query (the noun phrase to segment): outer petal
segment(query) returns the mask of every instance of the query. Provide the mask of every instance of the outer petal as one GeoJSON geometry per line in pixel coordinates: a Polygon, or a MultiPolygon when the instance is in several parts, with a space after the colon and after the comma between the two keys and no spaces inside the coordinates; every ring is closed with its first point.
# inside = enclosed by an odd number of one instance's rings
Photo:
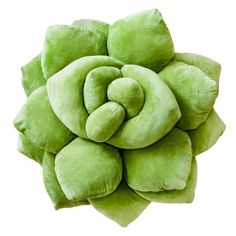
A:
{"type": "Polygon", "coordinates": [[[214,110],[212,110],[209,115],[206,121],[200,125],[197,129],[189,131],[188,134],[191,140],[192,144],[193,155],[198,155],[203,152],[207,150],[215,144],[218,139],[223,133],[225,129],[225,125],[218,115],[214,110]]]}
{"type": "Polygon", "coordinates": [[[49,102],[46,87],[42,86],[36,90],[30,95],[25,104],[20,111],[14,121],[15,126],[21,133],[25,134],[30,141],[35,145],[40,148],[52,153],[56,153],[60,150],[69,142],[75,137],[61,122],[53,112],[49,102]]]}
{"type": "Polygon", "coordinates": [[[184,189],[190,172],[192,159],[191,144],[188,134],[179,129],[175,128],[158,142],[146,148],[134,150],[123,150],[124,170],[124,174],[128,184],[132,189],[146,192],[151,191],[156,191],[171,190],[175,189],[179,190],[184,189]]]}
{"type": "Polygon", "coordinates": [[[57,25],[49,28],[46,34],[46,37],[44,45],[44,50],[42,54],[42,65],[44,74],[47,79],[75,60],[82,57],[92,55],[107,55],[107,50],[106,45],[107,37],[103,32],[98,30],[94,27],[79,27],[78,25],[70,26],[61,25],[57,25]]]}
{"type": "Polygon", "coordinates": [[[125,182],[126,181],[122,181],[118,188],[112,193],[104,197],[88,199],[92,206],[93,206],[100,212],[106,216],[119,224],[124,227],[125,227],[139,216],[149,204],[150,202],[144,199],[137,194],[131,189],[128,186],[125,182]]]}
{"type": "Polygon", "coordinates": [[[68,199],[76,201],[94,197],[100,197],[109,194],[115,190],[121,181],[122,175],[122,162],[118,150],[106,144],[101,144],[79,138],[75,139],[58,153],[56,157],[55,169],[57,177],[63,191],[68,199]]]}
{"type": "Polygon", "coordinates": [[[187,64],[192,65],[199,68],[200,69],[208,76],[218,83],[219,83],[219,79],[221,70],[221,68],[220,64],[213,60],[207,57],[201,55],[190,53],[175,53],[174,60],[177,61],[183,62],[187,64]]]}
{"type": "Polygon", "coordinates": [[[157,72],[161,70],[172,58],[174,55],[174,48],[172,40],[170,34],[166,25],[162,18],[160,12],[156,9],[150,10],[135,14],[123,19],[119,20],[112,25],[109,32],[108,41],[108,49],[109,55],[127,64],[135,64],[143,66],[151,69],[157,72]]]}
{"type": "Polygon", "coordinates": [[[39,87],[40,87],[46,84],[46,79],[45,79],[42,71],[41,62],[41,55],[39,55],[34,58],[31,61],[21,68],[22,74],[22,84],[26,95],[28,96],[35,90],[39,87]]]}
{"type": "Polygon", "coordinates": [[[104,34],[105,37],[107,38],[109,30],[110,25],[106,23],[101,21],[90,19],[79,19],[81,20],[74,21],[72,25],[72,26],[84,28],[90,30],[96,30],[104,34]]]}
{"type": "Polygon", "coordinates": [[[218,88],[217,83],[196,67],[185,64],[181,62],[172,62],[162,70],[159,74],[162,80],[166,82],[174,94],[177,100],[181,110],[182,116],[177,126],[185,130],[194,129],[198,127],[199,125],[205,121],[209,113],[212,109],[213,105],[218,94],[218,88]]]}
{"type": "Polygon", "coordinates": [[[43,177],[45,186],[48,193],[54,205],[55,209],[65,208],[66,207],[70,207],[89,204],[90,203],[86,200],[74,202],[67,199],[60,186],[57,179],[54,168],[55,168],[55,155],[51,154],[52,153],[45,152],[43,163],[43,177]]]}
{"type": "Polygon", "coordinates": [[[182,190],[174,190],[158,192],[144,192],[136,191],[139,195],[146,199],[150,201],[166,203],[191,203],[193,200],[195,195],[195,191],[197,180],[197,163],[195,159],[196,158],[193,158],[191,170],[186,187],[182,190]]]}
{"type": "Polygon", "coordinates": [[[35,146],[24,134],[20,133],[19,132],[18,145],[18,151],[32,159],[39,163],[41,166],[43,162],[44,153],[45,151],[35,146]]]}
{"type": "Polygon", "coordinates": [[[122,66],[122,63],[116,60],[106,56],[91,56],[89,57],[85,57],[77,60],[72,63],[56,74],[48,80],[47,84],[47,88],[50,102],[54,111],[61,121],[74,133],[83,138],[87,138],[85,127],[86,121],[88,117],[88,113],[84,105],[83,92],[84,82],[88,73],[93,69],[102,66],[113,66],[119,68],[122,66]]]}

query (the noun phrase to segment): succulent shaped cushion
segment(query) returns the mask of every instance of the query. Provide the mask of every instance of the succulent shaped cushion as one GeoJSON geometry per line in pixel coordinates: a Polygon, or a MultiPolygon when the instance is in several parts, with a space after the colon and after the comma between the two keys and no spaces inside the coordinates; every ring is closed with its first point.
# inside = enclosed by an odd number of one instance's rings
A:
{"type": "Polygon", "coordinates": [[[62,25],[52,26],[47,30],[43,51],[22,68],[22,84],[28,98],[14,120],[14,124],[19,132],[18,150],[25,155],[42,165],[45,187],[56,209],[90,204],[97,210],[122,226],[126,226],[140,215],[150,202],[177,203],[191,203],[194,198],[197,179],[197,169],[196,156],[212,147],[225,129],[225,125],[213,108],[219,87],[220,64],[204,56],[188,53],[175,53],[171,36],[159,11],[152,9],[119,20],[111,25],[97,20],[77,20],[71,26],[62,25]]]}

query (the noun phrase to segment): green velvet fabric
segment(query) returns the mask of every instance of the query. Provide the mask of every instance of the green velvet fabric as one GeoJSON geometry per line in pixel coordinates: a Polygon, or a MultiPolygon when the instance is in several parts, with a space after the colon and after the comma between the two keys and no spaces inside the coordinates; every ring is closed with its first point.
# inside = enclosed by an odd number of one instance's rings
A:
{"type": "Polygon", "coordinates": [[[46,79],[45,79],[42,71],[41,62],[41,54],[34,58],[29,62],[21,68],[22,74],[22,84],[26,95],[28,96],[36,89],[46,84],[46,79]]]}
{"type": "Polygon", "coordinates": [[[50,27],[47,31],[42,56],[42,66],[44,75],[46,79],[50,78],[54,74],[62,69],[67,65],[77,59],[85,56],[94,55],[106,55],[107,53],[106,45],[107,39],[106,35],[102,31],[98,30],[94,27],[79,27],[76,25],[72,26],[60,25],[50,27]]]}
{"type": "Polygon", "coordinates": [[[129,16],[123,19],[118,20],[110,27],[107,46],[109,55],[127,64],[135,64],[143,66],[151,69],[157,72],[161,70],[172,58],[174,55],[174,48],[172,40],[170,34],[166,25],[160,13],[157,9],[152,9],[145,11],[129,16]]]}
{"type": "Polygon", "coordinates": [[[197,163],[195,158],[193,158],[192,162],[191,171],[185,188],[181,190],[168,190],[157,192],[146,192],[136,191],[139,195],[146,199],[150,201],[165,203],[190,203],[194,200],[196,184],[197,184],[197,163]]]}
{"type": "Polygon", "coordinates": [[[83,200],[88,198],[105,196],[114,191],[120,183],[122,176],[122,162],[118,150],[106,144],[100,144],[87,140],[82,139],[78,137],[65,147],[56,155],[55,166],[56,175],[63,191],[68,199],[75,201],[83,200]]]}
{"type": "Polygon", "coordinates": [[[179,61],[187,64],[192,65],[199,68],[200,69],[208,76],[218,83],[219,83],[219,79],[221,70],[221,67],[219,63],[207,57],[201,55],[190,53],[175,53],[174,59],[175,61],[179,61]]]}
{"type": "Polygon", "coordinates": [[[57,209],[68,207],[72,207],[82,205],[86,205],[90,203],[86,200],[78,201],[72,201],[68,200],[63,192],[59,183],[58,182],[55,171],[55,155],[47,152],[45,152],[43,162],[43,178],[45,186],[46,189],[54,205],[54,208],[57,209]]]}
{"type": "Polygon", "coordinates": [[[89,138],[90,139],[97,142],[104,142],[110,139],[121,125],[123,122],[125,118],[125,110],[122,106],[117,103],[113,102],[107,102],[95,110],[88,118],[86,124],[86,132],[89,138]]]}
{"type": "Polygon", "coordinates": [[[14,120],[15,127],[20,132],[18,146],[19,151],[42,165],[44,184],[55,209],[90,204],[97,210],[112,220],[125,227],[139,216],[151,201],[167,203],[188,203],[193,202],[197,179],[197,165],[195,157],[213,146],[226,127],[213,108],[219,89],[220,64],[207,57],[191,53],[176,53],[169,31],[158,9],[151,9],[123,18],[110,25],[101,21],[87,19],[77,20],[71,26],[59,25],[49,27],[46,33],[42,53],[34,58],[22,68],[22,84],[28,98],[14,120]]]}
{"type": "Polygon", "coordinates": [[[187,133],[179,129],[175,128],[158,142],[146,148],[134,150],[123,150],[122,154],[124,163],[124,176],[129,186],[135,190],[144,191],[144,192],[151,191],[157,192],[159,191],[176,189],[177,191],[185,188],[190,171],[192,158],[191,143],[187,133]]]}
{"type": "Polygon", "coordinates": [[[36,146],[47,151],[52,153],[56,153],[64,147],[68,143],[75,137],[61,122],[54,113],[49,102],[46,87],[42,86],[36,90],[30,95],[25,104],[20,111],[14,120],[14,124],[17,129],[22,133],[36,146]]]}
{"type": "Polygon", "coordinates": [[[225,129],[225,124],[214,110],[212,110],[209,115],[206,121],[203,123],[197,128],[193,130],[188,131],[188,134],[191,140],[192,144],[193,155],[198,155],[203,152],[207,150],[215,144],[218,139],[223,133],[225,129]]]}
{"type": "Polygon", "coordinates": [[[107,100],[107,90],[110,83],[114,80],[121,77],[121,73],[119,69],[115,67],[109,66],[101,66],[99,67],[91,70],[86,77],[83,90],[84,104],[88,113],[90,114],[95,110],[105,103],[107,100]]]}
{"type": "Polygon", "coordinates": [[[113,220],[123,227],[125,227],[139,216],[149,204],[150,202],[149,201],[144,199],[137,194],[130,188],[128,186],[125,181],[122,181],[116,190],[112,193],[104,197],[97,198],[93,198],[89,199],[89,201],[94,208],[109,218],[113,220]]]}
{"type": "Polygon", "coordinates": [[[131,119],[126,121],[120,128],[112,137],[111,139],[107,141],[110,144],[120,148],[127,149],[133,149],[142,148],[150,145],[161,139],[165,135],[169,132],[180,118],[181,114],[176,100],[170,89],[168,87],[160,78],[157,74],[150,70],[146,68],[140,66],[134,65],[124,65],[121,70],[123,77],[127,77],[131,78],[135,80],[139,83],[142,88],[145,95],[145,99],[144,104],[141,110],[138,115],[131,119]]]}
{"type": "Polygon", "coordinates": [[[95,30],[100,32],[98,33],[103,33],[105,38],[109,37],[108,36],[109,28],[110,27],[109,24],[105,23],[106,22],[90,19],[81,19],[73,22],[72,26],[78,27],[80,28],[84,28],[90,30],[95,30]]]}
{"type": "Polygon", "coordinates": [[[111,66],[119,68],[124,64],[116,60],[106,56],[92,56],[90,57],[84,57],[80,59],[76,60],[65,68],[50,78],[47,83],[47,89],[49,97],[50,103],[54,111],[61,121],[74,133],[79,136],[83,138],[88,138],[85,130],[86,121],[88,117],[88,113],[84,105],[83,92],[84,83],[87,75],[91,70],[101,66],[111,66]]]}
{"type": "Polygon", "coordinates": [[[126,118],[129,119],[135,117],[140,111],[143,106],[144,102],[144,93],[141,86],[140,86],[138,82],[133,79],[129,78],[119,78],[121,79],[117,79],[114,81],[108,86],[107,93],[108,100],[113,101],[120,104],[125,108],[126,112],[126,118]]]}
{"type": "Polygon", "coordinates": [[[24,134],[20,133],[19,132],[18,143],[17,148],[19,152],[32,159],[39,163],[41,166],[43,162],[44,153],[44,150],[41,149],[35,146],[24,134]]]}
{"type": "Polygon", "coordinates": [[[181,110],[182,116],[177,126],[184,130],[194,129],[198,127],[199,125],[205,121],[214,104],[216,98],[218,94],[218,88],[217,83],[206,75],[203,71],[196,67],[180,62],[173,62],[168,64],[159,74],[159,75],[164,82],[166,82],[174,94],[177,100],[181,110]]]}

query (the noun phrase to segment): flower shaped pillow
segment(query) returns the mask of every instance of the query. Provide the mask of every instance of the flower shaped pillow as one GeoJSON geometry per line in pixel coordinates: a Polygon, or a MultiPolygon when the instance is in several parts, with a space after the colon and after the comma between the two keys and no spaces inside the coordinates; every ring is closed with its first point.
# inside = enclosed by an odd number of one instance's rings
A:
{"type": "Polygon", "coordinates": [[[195,157],[210,148],[224,131],[225,125],[214,110],[213,105],[218,94],[220,67],[218,63],[206,57],[189,53],[175,53],[170,33],[159,11],[152,9],[119,20],[112,25],[94,20],[79,20],[70,25],[58,25],[50,27],[47,31],[43,51],[22,68],[22,83],[28,99],[14,120],[14,124],[19,132],[18,150],[27,156],[41,164],[43,168],[43,177],[46,189],[56,209],[89,204],[102,213],[122,226],[126,226],[138,217],[151,201],[167,203],[191,203],[194,198],[197,176],[197,165],[195,157]]]}

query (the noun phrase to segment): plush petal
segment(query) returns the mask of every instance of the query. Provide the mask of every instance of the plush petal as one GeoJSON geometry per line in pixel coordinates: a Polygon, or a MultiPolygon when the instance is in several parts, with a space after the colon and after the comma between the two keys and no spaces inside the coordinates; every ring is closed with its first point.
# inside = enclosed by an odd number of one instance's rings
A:
{"type": "Polygon", "coordinates": [[[191,143],[187,133],[179,129],[175,128],[172,131],[159,141],[151,146],[142,149],[132,150],[123,150],[124,170],[124,175],[129,186],[135,190],[147,192],[148,191],[154,191],[156,192],[166,190],[174,190],[172,189],[180,190],[185,188],[191,167],[192,158],[191,143]]]}
{"type": "Polygon", "coordinates": [[[203,123],[196,129],[189,131],[188,134],[191,140],[192,144],[193,155],[198,155],[203,152],[207,150],[213,146],[221,135],[222,135],[225,129],[225,125],[221,119],[218,115],[213,109],[210,113],[206,121],[203,123]]]}
{"type": "Polygon", "coordinates": [[[119,20],[112,25],[109,32],[108,39],[108,52],[110,56],[115,58],[127,64],[135,64],[143,66],[151,69],[157,72],[161,70],[172,58],[174,55],[174,48],[172,40],[170,34],[166,25],[160,13],[157,9],[152,9],[135,14],[123,19],[119,20]]]}
{"type": "Polygon", "coordinates": [[[143,90],[145,97],[143,106],[141,110],[137,116],[129,120],[125,121],[118,131],[107,142],[110,144],[120,148],[127,149],[133,149],[142,148],[150,145],[154,143],[160,139],[170,131],[174,126],[181,116],[180,110],[176,100],[170,89],[168,87],[159,77],[156,73],[146,68],[140,66],[134,65],[124,65],[121,70],[123,77],[128,77],[134,79],[140,85],[143,90]]]}
{"type": "Polygon", "coordinates": [[[52,153],[56,153],[60,150],[69,142],[75,137],[61,122],[54,113],[50,105],[48,98],[46,87],[42,86],[33,92],[28,98],[25,104],[20,111],[14,121],[15,126],[21,133],[25,134],[30,141],[36,146],[47,151],[52,153]]]}
{"type": "Polygon", "coordinates": [[[102,105],[107,101],[107,89],[110,83],[114,80],[121,77],[121,74],[120,69],[110,66],[101,66],[99,67],[94,69],[89,72],[86,77],[83,90],[84,104],[89,114],[90,114],[102,105]]]}
{"type": "Polygon", "coordinates": [[[208,76],[218,83],[219,83],[219,79],[221,70],[221,68],[220,64],[213,60],[207,57],[201,55],[190,53],[175,53],[174,60],[177,61],[183,62],[187,64],[192,65],[199,68],[200,69],[208,76]]]}
{"type": "Polygon", "coordinates": [[[43,162],[44,153],[44,150],[41,149],[35,146],[24,134],[20,133],[19,132],[18,144],[18,148],[17,146],[18,151],[32,159],[39,163],[41,166],[43,162]]]}
{"type": "Polygon", "coordinates": [[[79,138],[75,139],[58,153],[56,157],[55,166],[56,175],[64,193],[69,200],[83,200],[88,198],[104,196],[114,191],[120,183],[122,176],[122,162],[118,150],[106,144],[101,144],[79,138]]]}
{"type": "Polygon", "coordinates": [[[135,117],[139,113],[143,106],[144,102],[144,95],[142,87],[139,84],[136,80],[129,78],[119,78],[121,79],[117,79],[111,83],[108,87],[107,94],[108,100],[113,101],[114,101],[120,104],[125,108],[126,112],[126,118],[129,119],[135,117]]]}
{"type": "Polygon", "coordinates": [[[182,190],[173,190],[157,192],[146,192],[136,191],[139,195],[146,199],[150,201],[165,203],[192,203],[193,200],[195,195],[195,191],[197,180],[197,163],[195,159],[193,157],[191,170],[186,187],[182,190]]]}
{"type": "Polygon", "coordinates": [[[31,61],[21,68],[22,74],[22,84],[26,95],[28,96],[35,90],[39,87],[40,87],[46,84],[46,79],[45,79],[42,71],[41,62],[41,54],[31,60],[31,61]]]}
{"type": "Polygon", "coordinates": [[[110,25],[106,23],[101,21],[90,19],[79,19],[81,20],[74,21],[72,25],[73,26],[87,29],[88,30],[96,30],[104,34],[105,37],[107,38],[109,30],[110,25]]]}
{"type": "Polygon", "coordinates": [[[88,117],[88,113],[84,105],[83,92],[84,83],[87,75],[90,71],[98,67],[103,66],[111,66],[115,67],[120,68],[123,64],[116,60],[106,56],[89,56],[91,57],[86,57],[76,60],[72,63],[56,74],[48,80],[47,84],[47,88],[50,102],[54,111],[62,122],[74,133],[83,138],[88,138],[85,130],[86,121],[88,117]]]}
{"type": "Polygon", "coordinates": [[[89,138],[90,139],[97,142],[104,142],[108,140],[117,130],[123,122],[125,118],[125,109],[120,104],[113,102],[107,102],[95,110],[88,118],[86,124],[86,132],[89,138]]]}
{"type": "Polygon", "coordinates": [[[216,82],[210,78],[201,70],[194,66],[188,65],[184,63],[180,62],[172,62],[162,70],[159,74],[162,80],[166,82],[174,94],[177,100],[181,110],[182,116],[177,126],[184,130],[194,129],[198,127],[199,125],[205,121],[209,113],[212,109],[213,105],[218,94],[218,87],[216,82]]]}
{"type": "Polygon", "coordinates": [[[94,208],[112,220],[116,222],[120,225],[124,227],[125,227],[139,216],[149,204],[150,202],[144,199],[137,194],[130,188],[128,186],[125,182],[126,181],[122,181],[117,189],[112,193],[104,197],[97,198],[93,198],[89,199],[89,201],[94,208]]]}
{"type": "Polygon", "coordinates": [[[61,188],[61,187],[58,182],[55,172],[55,155],[51,154],[52,153],[45,152],[43,163],[43,176],[45,187],[54,205],[55,209],[78,206],[81,205],[86,205],[90,203],[86,200],[80,201],[69,201],[66,197],[61,188]]]}
{"type": "Polygon", "coordinates": [[[42,54],[42,66],[44,74],[47,79],[56,73],[75,60],[82,57],[92,55],[106,55],[107,53],[106,42],[107,44],[107,36],[101,31],[96,29],[96,27],[81,27],[77,24],[73,26],[59,25],[50,27],[47,31],[44,46],[44,50],[42,54]]]}

